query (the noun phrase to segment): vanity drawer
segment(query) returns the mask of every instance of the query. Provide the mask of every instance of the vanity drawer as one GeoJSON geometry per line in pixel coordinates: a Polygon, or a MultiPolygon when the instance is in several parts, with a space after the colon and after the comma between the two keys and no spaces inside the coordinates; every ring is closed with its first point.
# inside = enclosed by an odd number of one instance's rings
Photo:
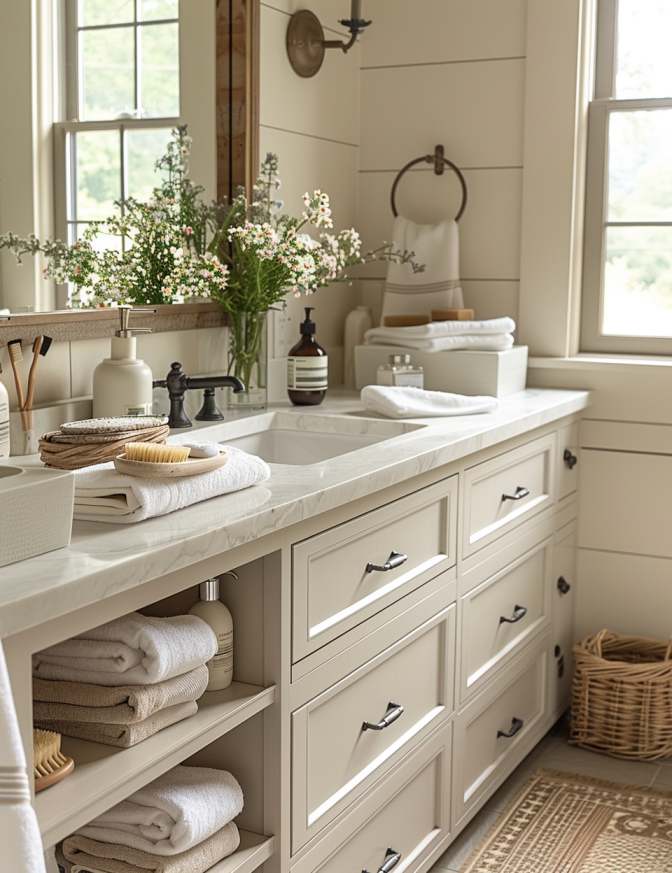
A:
{"type": "Polygon", "coordinates": [[[557,443],[558,495],[558,501],[577,490],[579,475],[579,422],[575,422],[558,430],[557,443]]]}
{"type": "Polygon", "coordinates": [[[553,564],[553,538],[548,537],[488,578],[462,598],[460,629],[461,662],[460,677],[460,697],[461,703],[482,688],[494,673],[513,658],[536,634],[551,624],[551,591],[553,564]]]}
{"type": "Polygon", "coordinates": [[[466,470],[464,474],[464,508],[462,554],[468,556],[504,533],[552,504],[554,500],[555,434],[549,434],[497,457],[466,470]]]}
{"type": "Polygon", "coordinates": [[[455,724],[453,766],[454,778],[454,831],[458,828],[470,811],[503,780],[529,751],[546,726],[545,712],[548,636],[539,647],[535,647],[519,662],[510,666],[504,675],[460,714],[455,724]]]}
{"type": "Polygon", "coordinates": [[[293,595],[293,663],[325,645],[454,565],[456,561],[456,519],[457,477],[454,476],[294,545],[292,551],[293,595]]]}
{"type": "Polygon", "coordinates": [[[391,865],[395,856],[400,856],[395,866],[409,873],[439,851],[439,845],[450,833],[450,788],[451,726],[447,725],[432,736],[405,761],[402,766],[370,792],[365,801],[346,813],[343,824],[334,829],[292,867],[292,873],[360,873],[377,873],[386,861],[391,865]]]}
{"type": "Polygon", "coordinates": [[[570,702],[573,667],[573,646],[575,642],[575,621],[574,617],[576,584],[575,580],[576,570],[577,525],[575,520],[556,533],[554,547],[554,567],[551,590],[552,604],[552,649],[550,686],[551,710],[558,717],[566,710],[570,702]]]}
{"type": "Polygon", "coordinates": [[[292,849],[294,853],[366,791],[375,780],[420,742],[452,710],[454,657],[455,605],[451,605],[349,676],[292,714],[292,849]]]}

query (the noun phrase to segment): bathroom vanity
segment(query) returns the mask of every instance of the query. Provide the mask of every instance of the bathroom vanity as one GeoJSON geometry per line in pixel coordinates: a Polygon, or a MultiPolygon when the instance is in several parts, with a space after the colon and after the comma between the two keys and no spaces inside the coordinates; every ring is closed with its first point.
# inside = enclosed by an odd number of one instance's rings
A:
{"type": "Polygon", "coordinates": [[[77,761],[73,775],[34,799],[46,848],[181,761],[231,769],[245,793],[241,849],[212,869],[216,873],[329,873],[427,870],[566,708],[571,670],[579,419],[589,400],[586,392],[529,390],[502,400],[497,413],[421,422],[389,422],[366,417],[353,397],[342,397],[309,414],[287,409],[204,429],[200,436],[255,448],[273,464],[273,477],[264,485],[136,525],[76,524],[71,547],[0,570],[0,627],[28,758],[32,747],[31,653],[135,609],[163,616],[186,612],[197,599],[199,582],[219,575],[222,597],[234,617],[234,683],[228,690],[206,694],[196,715],[125,751],[64,737],[63,749],[77,761]]]}

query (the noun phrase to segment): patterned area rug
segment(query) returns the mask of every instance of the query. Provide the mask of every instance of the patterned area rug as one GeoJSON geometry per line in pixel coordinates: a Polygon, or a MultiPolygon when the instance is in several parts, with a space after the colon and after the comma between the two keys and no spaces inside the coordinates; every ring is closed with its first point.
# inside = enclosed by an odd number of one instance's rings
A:
{"type": "Polygon", "coordinates": [[[461,873],[672,873],[672,794],[589,779],[575,774],[540,771],[530,781],[509,810],[504,813],[486,839],[463,869],[461,873]]]}

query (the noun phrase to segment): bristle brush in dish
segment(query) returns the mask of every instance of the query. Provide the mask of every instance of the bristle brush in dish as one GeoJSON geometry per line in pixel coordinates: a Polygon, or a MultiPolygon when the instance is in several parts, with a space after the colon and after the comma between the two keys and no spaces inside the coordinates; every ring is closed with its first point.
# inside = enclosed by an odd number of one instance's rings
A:
{"type": "Polygon", "coordinates": [[[163,445],[148,443],[134,443],[132,442],[125,445],[125,456],[127,460],[155,463],[179,463],[184,462],[188,459],[190,452],[189,447],[173,445],[163,445]]]}

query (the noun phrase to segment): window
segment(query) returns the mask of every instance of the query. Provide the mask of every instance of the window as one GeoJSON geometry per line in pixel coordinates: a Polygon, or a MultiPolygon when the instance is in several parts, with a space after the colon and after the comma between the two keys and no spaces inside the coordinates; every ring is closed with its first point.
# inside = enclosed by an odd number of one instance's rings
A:
{"type": "MultiPolygon", "coordinates": [[[[73,243],[88,223],[105,218],[114,212],[116,201],[130,197],[145,198],[157,183],[154,164],[163,152],[172,128],[179,124],[180,108],[178,0],[68,0],[66,18],[66,101],[68,121],[57,124],[56,174],[57,178],[56,219],[58,235],[73,243]]],[[[101,246],[125,246],[124,240],[100,238],[101,246]]]]}
{"type": "Polygon", "coordinates": [[[668,38],[672,30],[672,2],[668,0],[598,0],[598,36],[594,99],[590,104],[582,328],[582,350],[663,354],[672,353],[672,55],[668,38]]]}

